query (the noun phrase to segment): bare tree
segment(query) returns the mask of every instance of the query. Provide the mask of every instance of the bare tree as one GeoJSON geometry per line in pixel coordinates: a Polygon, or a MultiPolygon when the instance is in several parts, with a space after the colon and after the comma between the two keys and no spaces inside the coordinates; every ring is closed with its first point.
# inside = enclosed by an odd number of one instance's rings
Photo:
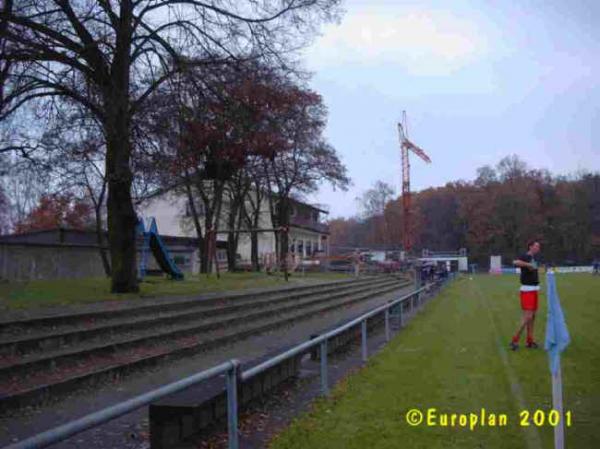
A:
{"type": "Polygon", "coordinates": [[[512,182],[519,178],[523,177],[528,171],[528,167],[526,163],[515,154],[506,156],[499,161],[496,167],[496,171],[500,180],[504,181],[508,181],[512,182]]]}
{"type": "Polygon", "coordinates": [[[263,205],[267,190],[266,184],[267,180],[265,174],[261,168],[262,160],[256,157],[247,167],[247,172],[250,183],[250,187],[246,196],[244,207],[244,218],[247,226],[250,230],[251,258],[251,263],[253,271],[260,271],[258,244],[259,234],[258,229],[260,225],[260,219],[263,212],[263,205]]]}
{"type": "Polygon", "coordinates": [[[315,191],[320,183],[324,181],[345,190],[350,182],[346,170],[335,149],[325,141],[322,134],[326,123],[326,109],[319,95],[307,89],[288,84],[289,94],[292,99],[286,112],[281,118],[281,131],[289,143],[289,147],[284,151],[277,152],[271,160],[263,162],[263,168],[266,179],[267,195],[273,224],[283,230],[276,237],[280,263],[287,279],[287,271],[286,260],[289,247],[288,232],[290,221],[290,199],[292,194],[301,195],[315,191]]]}
{"type": "MultiPolygon", "coordinates": [[[[236,59],[265,58],[283,61],[290,52],[300,47],[322,19],[332,19],[336,14],[339,0],[222,1],[172,0],[19,0],[4,0],[0,18],[0,86],[0,120],[4,120],[32,101],[49,116],[64,105],[78,104],[86,108],[101,124],[106,146],[104,169],[107,180],[108,233],[112,270],[111,291],[116,292],[134,292],[139,290],[136,274],[135,228],[137,221],[132,199],[132,123],[135,116],[150,96],[175,73],[181,70],[184,60],[194,60],[196,64],[209,64],[236,59]]],[[[14,146],[9,141],[5,148],[14,146]]]]}
{"type": "Polygon", "coordinates": [[[386,212],[386,205],[392,198],[394,194],[394,188],[389,184],[379,180],[374,183],[373,187],[364,192],[360,197],[356,199],[359,204],[362,218],[369,231],[371,237],[372,243],[382,243],[388,245],[392,242],[392,233],[390,232],[392,228],[388,222],[390,218],[390,214],[386,212]]]}
{"type": "Polygon", "coordinates": [[[7,201],[6,212],[7,229],[5,231],[11,232],[14,228],[15,224],[23,220],[34,207],[38,204],[38,200],[45,191],[50,181],[50,177],[46,168],[40,164],[34,163],[30,160],[17,157],[13,154],[4,154],[1,161],[0,182],[7,201]]]}
{"type": "Polygon", "coordinates": [[[227,208],[227,252],[228,270],[233,271],[237,270],[236,262],[237,250],[241,231],[245,231],[247,222],[244,218],[247,216],[246,207],[246,202],[252,186],[251,180],[248,175],[248,171],[243,167],[228,181],[226,191],[228,207],[227,208]]]}
{"type": "Polygon", "coordinates": [[[361,197],[357,198],[359,204],[361,209],[361,213],[364,218],[370,218],[376,216],[383,216],[386,204],[391,200],[395,192],[393,186],[383,181],[376,181],[373,186],[373,187],[364,192],[361,197]]]}

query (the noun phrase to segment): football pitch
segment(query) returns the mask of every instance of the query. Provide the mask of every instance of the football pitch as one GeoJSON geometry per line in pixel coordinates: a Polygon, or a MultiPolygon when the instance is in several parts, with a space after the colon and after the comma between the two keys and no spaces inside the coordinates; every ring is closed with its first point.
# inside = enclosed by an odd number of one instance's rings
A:
{"type": "MultiPolygon", "coordinates": [[[[551,382],[547,355],[543,348],[546,320],[546,290],[543,284],[535,332],[540,349],[526,349],[522,338],[520,349],[515,352],[508,350],[508,343],[519,321],[518,277],[510,275],[495,276],[479,275],[471,279],[463,277],[456,280],[428,304],[422,312],[359,372],[337,385],[329,399],[316,401],[311,411],[295,420],[290,427],[275,438],[271,445],[272,449],[297,448],[316,449],[329,448],[518,448],[537,449],[554,447],[551,408],[551,382]],[[417,422],[422,412],[423,422],[412,426],[407,423],[407,413],[414,409],[409,416],[417,422]]],[[[571,337],[571,343],[562,356],[564,410],[569,413],[570,426],[565,427],[565,448],[598,448],[600,442],[600,278],[585,274],[558,274],[555,279],[571,337]]]]}

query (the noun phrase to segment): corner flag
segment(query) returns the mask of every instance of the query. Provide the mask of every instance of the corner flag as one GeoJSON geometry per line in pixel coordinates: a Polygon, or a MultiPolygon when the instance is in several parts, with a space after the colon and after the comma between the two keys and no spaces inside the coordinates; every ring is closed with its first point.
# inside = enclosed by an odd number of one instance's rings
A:
{"type": "Polygon", "coordinates": [[[569,344],[570,338],[561,307],[555,280],[554,272],[548,271],[546,276],[547,284],[547,290],[548,310],[545,343],[545,349],[548,353],[550,369],[552,376],[552,395],[553,409],[559,413],[560,421],[554,428],[554,435],[555,449],[564,449],[564,430],[563,421],[564,417],[563,410],[562,377],[560,363],[560,354],[569,344]]]}
{"type": "Polygon", "coordinates": [[[551,373],[556,374],[560,366],[560,354],[567,346],[570,342],[570,338],[561,307],[556,285],[554,272],[549,271],[546,276],[547,282],[547,293],[548,309],[546,330],[545,343],[545,349],[548,353],[551,373]]]}

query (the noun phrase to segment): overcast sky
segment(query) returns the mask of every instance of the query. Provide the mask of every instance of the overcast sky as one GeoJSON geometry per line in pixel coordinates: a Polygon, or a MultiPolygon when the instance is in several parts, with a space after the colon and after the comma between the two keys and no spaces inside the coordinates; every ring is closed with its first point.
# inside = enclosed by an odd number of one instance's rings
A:
{"type": "Polygon", "coordinates": [[[412,191],[460,179],[473,180],[478,167],[486,164],[495,165],[504,155],[517,154],[531,166],[565,174],[581,170],[600,170],[600,85],[598,81],[600,60],[600,0],[493,1],[427,0],[417,1],[347,0],[341,23],[324,26],[321,35],[306,52],[306,65],[314,74],[311,86],[322,95],[329,110],[329,121],[326,134],[345,162],[354,183],[348,192],[333,191],[325,186],[310,200],[330,205],[331,217],[352,215],[357,212],[356,197],[379,179],[389,182],[400,192],[400,156],[396,126],[403,109],[407,110],[409,137],[429,154],[434,163],[428,165],[416,158],[412,158],[412,191]]]}

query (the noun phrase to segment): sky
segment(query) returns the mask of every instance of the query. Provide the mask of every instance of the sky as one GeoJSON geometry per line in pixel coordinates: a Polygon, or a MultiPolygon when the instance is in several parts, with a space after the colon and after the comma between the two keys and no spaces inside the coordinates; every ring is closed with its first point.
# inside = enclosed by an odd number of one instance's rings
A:
{"type": "Polygon", "coordinates": [[[401,171],[397,123],[406,109],[409,139],[426,151],[433,161],[429,165],[414,156],[411,160],[411,190],[415,191],[457,180],[474,180],[478,166],[494,165],[505,155],[516,154],[532,168],[545,168],[557,175],[600,170],[600,69],[600,0],[497,1],[435,0],[408,1],[346,0],[344,4],[345,13],[339,22],[322,27],[321,34],[304,53],[304,64],[313,74],[310,86],[322,95],[329,112],[326,138],[337,149],[354,183],[346,193],[325,185],[308,200],[330,206],[330,218],[352,216],[358,212],[356,197],[380,180],[390,183],[400,193],[401,171]]]}

